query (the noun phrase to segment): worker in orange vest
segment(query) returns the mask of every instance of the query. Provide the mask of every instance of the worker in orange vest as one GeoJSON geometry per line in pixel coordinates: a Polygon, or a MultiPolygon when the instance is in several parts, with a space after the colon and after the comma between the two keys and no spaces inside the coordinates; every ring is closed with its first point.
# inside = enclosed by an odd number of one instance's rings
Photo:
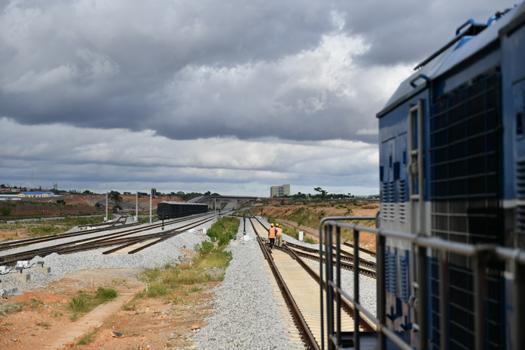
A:
{"type": "Polygon", "coordinates": [[[270,244],[270,249],[272,249],[274,245],[275,241],[275,239],[277,231],[275,225],[272,223],[270,228],[268,232],[268,236],[270,244]]]}
{"type": "Polygon", "coordinates": [[[282,226],[279,224],[277,224],[276,230],[277,246],[280,247],[282,246],[282,242],[283,232],[282,226]]]}

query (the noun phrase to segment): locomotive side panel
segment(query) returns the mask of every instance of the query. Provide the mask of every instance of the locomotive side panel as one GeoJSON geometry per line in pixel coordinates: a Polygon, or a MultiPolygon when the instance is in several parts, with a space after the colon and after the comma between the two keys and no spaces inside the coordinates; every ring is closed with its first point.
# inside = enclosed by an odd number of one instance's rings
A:
{"type": "MultiPolygon", "coordinates": [[[[380,119],[380,171],[381,195],[380,226],[386,229],[404,232],[415,232],[424,221],[419,218],[426,216],[429,206],[424,201],[424,193],[425,184],[417,182],[420,178],[417,170],[424,166],[421,154],[416,151],[423,150],[425,141],[419,134],[423,132],[425,127],[424,116],[427,112],[428,90],[423,90],[385,116],[380,119]],[[407,117],[419,106],[421,107],[413,120],[407,117]]],[[[413,326],[415,317],[413,279],[415,275],[414,258],[410,245],[403,241],[388,239],[385,253],[386,295],[387,322],[390,328],[404,338],[407,343],[417,344],[413,326]]]]}

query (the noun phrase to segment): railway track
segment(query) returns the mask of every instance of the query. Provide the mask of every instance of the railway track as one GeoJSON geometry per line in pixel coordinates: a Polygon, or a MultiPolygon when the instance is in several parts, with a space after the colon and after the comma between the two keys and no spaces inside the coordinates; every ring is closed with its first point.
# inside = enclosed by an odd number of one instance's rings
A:
{"type": "Polygon", "coordinates": [[[99,236],[83,238],[76,240],[14,253],[0,256],[0,265],[12,265],[21,260],[29,260],[37,256],[45,256],[54,253],[65,254],[113,246],[117,246],[103,253],[108,254],[130,246],[134,244],[138,246],[127,253],[132,254],[179,234],[187,230],[201,225],[216,218],[216,214],[208,214],[176,219],[164,225],[165,226],[186,221],[194,220],[186,224],[169,230],[160,232],[145,234],[140,233],[162,227],[162,223],[150,225],[143,227],[130,229],[99,236]],[[146,243],[149,239],[152,241],[146,243]]]}
{"type": "MultiPolygon", "coordinates": [[[[293,243],[285,242],[285,247],[294,252],[296,255],[313,260],[318,261],[320,260],[319,251],[320,250],[297,245],[293,243]]],[[[365,264],[360,258],[359,268],[360,274],[375,278],[376,278],[376,266],[375,262],[370,262],[365,260],[365,264]]],[[[341,268],[348,270],[354,270],[353,256],[348,256],[345,254],[340,254],[340,260],[341,268]]],[[[333,254],[333,259],[334,265],[336,256],[337,255],[333,254]]]]}
{"type": "MultiPolygon", "coordinates": [[[[199,214],[186,217],[169,220],[167,220],[163,223],[159,222],[139,227],[134,227],[140,225],[133,223],[134,224],[121,225],[113,227],[107,227],[94,229],[54,235],[50,235],[39,237],[22,239],[0,243],[0,251],[13,249],[19,247],[28,246],[34,244],[76,237],[84,236],[107,231],[117,231],[115,234],[128,232],[129,233],[140,232],[147,229],[147,230],[166,226],[193,218],[197,218],[203,215],[199,214]],[[128,230],[123,231],[124,228],[128,230]]],[[[93,236],[97,238],[101,236],[93,236]]],[[[210,215],[209,213],[204,215],[210,215]]]]}
{"type": "MultiPolygon", "coordinates": [[[[265,257],[268,262],[299,331],[306,346],[310,349],[320,349],[320,340],[323,332],[322,328],[320,312],[321,308],[319,294],[320,282],[319,275],[307,265],[296,252],[286,246],[280,250],[275,248],[271,251],[267,248],[266,243],[267,231],[264,225],[257,219],[250,218],[249,221],[257,237],[258,242],[265,257]]],[[[352,316],[353,310],[349,304],[344,307],[346,312],[342,317],[342,328],[349,331],[354,329],[354,324],[352,316]]],[[[370,330],[366,323],[362,322],[361,330],[366,331],[370,330]]]]}
{"type": "MultiPolygon", "coordinates": [[[[360,249],[360,254],[362,250],[368,258],[359,257],[359,269],[361,274],[376,278],[376,268],[375,255],[372,257],[369,250],[364,249],[360,249]]],[[[305,246],[286,241],[285,244],[294,251],[297,255],[314,260],[319,261],[319,249],[305,246]]],[[[354,266],[353,264],[354,254],[341,248],[340,257],[342,267],[349,270],[353,270],[354,266]]],[[[269,229],[258,217],[254,217],[257,221],[265,230],[269,229]]],[[[347,246],[354,246],[349,243],[347,246]]],[[[335,259],[335,252],[332,257],[335,259]]]]}
{"type": "Polygon", "coordinates": [[[7,250],[28,245],[37,243],[44,242],[66,238],[87,235],[95,233],[120,229],[140,225],[136,223],[130,223],[132,224],[113,225],[100,227],[68,233],[38,237],[22,239],[18,240],[10,241],[0,243],[0,251],[7,250]]]}
{"type": "MultiPolygon", "coordinates": [[[[369,255],[374,257],[376,256],[376,252],[362,247],[359,247],[359,249],[360,251],[365,253],[369,255]]],[[[343,242],[343,245],[347,246],[353,249],[354,246],[353,243],[347,242],[343,242]]]]}

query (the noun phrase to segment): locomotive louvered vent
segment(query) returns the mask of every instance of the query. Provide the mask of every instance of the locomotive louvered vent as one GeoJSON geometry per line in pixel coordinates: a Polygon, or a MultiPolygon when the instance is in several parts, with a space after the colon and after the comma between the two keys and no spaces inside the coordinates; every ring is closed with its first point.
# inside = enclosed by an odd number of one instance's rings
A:
{"type": "Polygon", "coordinates": [[[399,219],[401,223],[405,223],[406,221],[406,204],[405,204],[408,200],[408,189],[405,180],[399,180],[398,183],[398,191],[399,213],[399,219]]]}
{"type": "Polygon", "coordinates": [[[408,251],[407,251],[404,256],[400,256],[400,271],[401,277],[400,275],[401,289],[401,296],[405,302],[408,302],[410,294],[409,281],[409,260],[408,251]]]}
{"type": "MultiPolygon", "coordinates": [[[[430,177],[430,198],[432,202],[432,234],[447,240],[469,243],[501,243],[504,239],[502,212],[500,204],[502,193],[501,175],[502,169],[502,141],[501,80],[499,69],[494,69],[475,78],[447,93],[437,97],[431,108],[430,123],[430,177]]],[[[439,344],[439,302],[439,284],[443,276],[439,276],[436,266],[431,269],[432,321],[432,339],[433,347],[456,349],[469,349],[474,347],[473,281],[470,260],[450,253],[447,273],[449,302],[448,314],[449,335],[447,344],[439,344]]],[[[497,287],[502,277],[488,271],[488,276],[493,284],[489,289],[489,296],[486,300],[487,306],[490,310],[485,321],[487,331],[486,348],[504,348],[505,339],[501,318],[498,313],[503,307],[501,290],[497,287]]]]}
{"type": "Polygon", "coordinates": [[[431,303],[431,320],[432,324],[431,329],[431,341],[432,345],[431,349],[440,350],[440,332],[439,328],[440,312],[440,300],[438,290],[439,292],[439,277],[438,262],[436,257],[432,257],[430,260],[430,275],[431,303]]]}
{"type": "Polygon", "coordinates": [[[430,197],[433,203],[432,214],[432,228],[433,234],[449,240],[470,243],[494,243],[503,241],[503,223],[500,202],[501,195],[502,141],[502,125],[500,95],[500,72],[495,70],[480,76],[437,98],[431,110],[430,123],[430,197]]]}
{"type": "Polygon", "coordinates": [[[386,254],[385,260],[386,280],[386,287],[387,291],[395,295],[397,291],[397,251],[394,249],[387,249],[386,254]]]}
{"type": "MultiPolygon", "coordinates": [[[[525,160],[521,160],[516,163],[516,185],[517,199],[521,202],[525,200],[525,160]]],[[[516,212],[516,230],[519,237],[517,238],[519,239],[518,246],[524,244],[525,240],[525,205],[521,204],[518,204],[516,212]]]]}
{"type": "Polygon", "coordinates": [[[394,182],[393,181],[387,182],[382,183],[381,200],[381,215],[382,219],[389,221],[395,220],[395,207],[396,197],[395,193],[394,182]]]}
{"type": "Polygon", "coordinates": [[[517,195],[518,199],[525,199],[525,160],[521,160],[516,163],[516,185],[517,195]]]}

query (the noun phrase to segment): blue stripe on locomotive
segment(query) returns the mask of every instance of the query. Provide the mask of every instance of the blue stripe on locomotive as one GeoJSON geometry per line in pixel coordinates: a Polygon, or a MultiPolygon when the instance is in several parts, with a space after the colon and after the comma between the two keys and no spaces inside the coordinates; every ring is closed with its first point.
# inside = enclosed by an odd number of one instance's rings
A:
{"type": "MultiPolygon", "coordinates": [[[[488,100],[490,87],[496,86],[500,95],[500,111],[501,125],[497,125],[502,131],[491,136],[498,137],[501,149],[495,148],[499,152],[501,159],[495,158],[500,164],[495,176],[486,175],[485,182],[487,195],[495,198],[500,202],[504,215],[499,237],[486,237],[500,244],[524,248],[525,242],[525,217],[525,63],[525,5],[521,4],[496,20],[492,17],[488,26],[477,35],[465,36],[426,64],[401,84],[382,111],[378,113],[379,123],[381,207],[380,223],[383,228],[433,235],[434,221],[438,219],[431,217],[435,203],[443,203],[442,189],[433,174],[437,174],[437,152],[431,153],[433,137],[438,137],[435,126],[431,128],[430,117],[438,113],[432,109],[434,103],[452,94],[471,94],[467,98],[473,98],[474,92],[462,87],[478,80],[488,100]],[[410,154],[407,137],[411,130],[408,117],[410,110],[418,103],[422,103],[423,117],[423,170],[424,176],[422,206],[411,204],[408,191],[410,154]],[[493,178],[497,178],[496,191],[489,191],[487,184],[493,178]],[[415,218],[414,214],[424,218],[415,218]]],[[[411,324],[414,317],[413,302],[414,295],[410,283],[413,278],[413,253],[408,245],[387,239],[386,268],[387,319],[389,327],[415,346],[417,337],[413,334],[411,324]]],[[[428,298],[429,312],[425,316],[428,326],[429,348],[439,347],[439,335],[432,330],[440,326],[434,315],[440,311],[432,304],[436,297],[439,277],[436,270],[436,258],[428,255],[428,298]]],[[[508,303],[500,315],[508,318],[513,308],[508,303]]],[[[503,291],[507,296],[500,296],[502,305],[508,299],[508,291],[503,291]]],[[[467,231],[463,237],[469,242],[474,242],[467,231]]],[[[467,175],[464,184],[468,188],[472,186],[467,175]]],[[[504,340],[499,344],[509,348],[511,343],[504,340]]],[[[456,179],[452,178],[447,186],[451,187],[456,179]]],[[[500,333],[509,332],[508,325],[500,333]]],[[[461,182],[456,181],[456,187],[461,187],[461,182]]],[[[461,203],[462,192],[457,197],[461,203]]],[[[487,114],[486,123],[491,122],[487,114]]],[[[468,190],[463,197],[468,198],[468,190]]],[[[433,123],[440,122],[434,118],[433,123]]],[[[470,278],[467,271],[466,278],[470,278]]]]}

